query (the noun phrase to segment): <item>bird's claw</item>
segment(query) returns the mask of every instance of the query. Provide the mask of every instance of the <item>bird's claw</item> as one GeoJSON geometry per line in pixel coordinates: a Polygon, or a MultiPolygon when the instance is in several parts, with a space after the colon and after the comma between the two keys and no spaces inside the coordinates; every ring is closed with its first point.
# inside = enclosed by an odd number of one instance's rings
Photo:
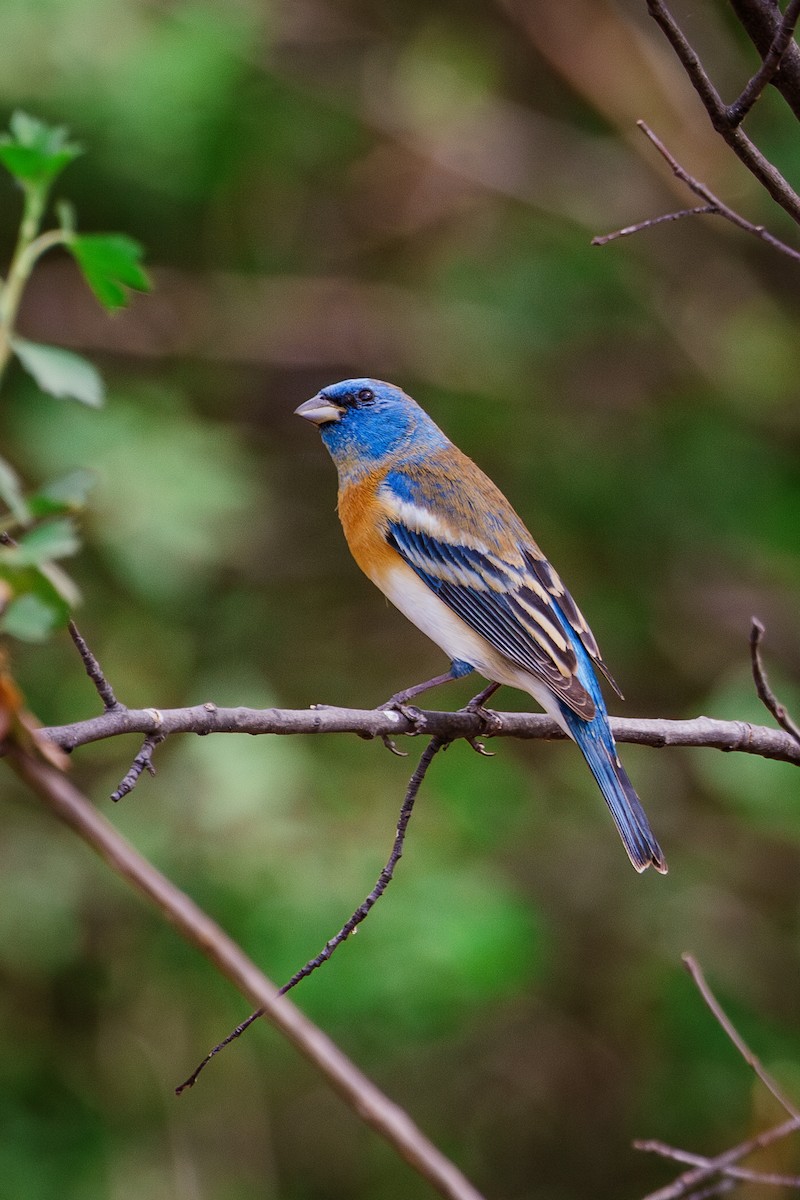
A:
{"type": "Polygon", "coordinates": [[[497,713],[478,704],[474,704],[471,702],[459,711],[470,715],[476,716],[479,720],[481,725],[481,733],[486,736],[493,736],[500,732],[502,728],[502,721],[500,717],[497,713]]]}
{"type": "Polygon", "coordinates": [[[392,754],[403,758],[408,757],[408,752],[400,750],[392,737],[387,734],[382,734],[381,739],[384,745],[392,754]]]}
{"type": "Polygon", "coordinates": [[[415,706],[404,702],[401,695],[393,697],[380,706],[380,710],[398,712],[411,726],[409,736],[416,736],[424,732],[427,727],[427,722],[422,710],[415,706]]]}
{"type": "Polygon", "coordinates": [[[495,757],[494,753],[487,750],[483,742],[475,738],[467,738],[466,740],[475,752],[484,757],[495,757]]]}

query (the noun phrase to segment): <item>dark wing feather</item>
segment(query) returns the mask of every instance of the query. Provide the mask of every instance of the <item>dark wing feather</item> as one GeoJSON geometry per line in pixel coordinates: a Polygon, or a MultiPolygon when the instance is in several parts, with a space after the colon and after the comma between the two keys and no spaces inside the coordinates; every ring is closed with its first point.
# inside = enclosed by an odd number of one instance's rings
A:
{"type": "Polygon", "coordinates": [[[529,566],[505,563],[498,555],[438,538],[426,532],[410,529],[406,523],[398,520],[388,522],[387,540],[415,572],[461,619],[515,665],[529,672],[581,718],[591,720],[595,713],[595,703],[577,677],[577,657],[559,610],[551,603],[545,590],[531,574],[529,566]]]}

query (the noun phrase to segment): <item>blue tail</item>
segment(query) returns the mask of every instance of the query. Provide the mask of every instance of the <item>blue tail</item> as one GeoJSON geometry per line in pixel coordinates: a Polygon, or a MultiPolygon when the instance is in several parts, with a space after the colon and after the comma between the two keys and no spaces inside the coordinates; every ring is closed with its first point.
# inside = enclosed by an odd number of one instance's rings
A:
{"type": "Polygon", "coordinates": [[[561,703],[560,708],[571,735],[580,749],[602,792],[632,864],[640,873],[652,865],[662,874],[668,873],[665,857],[650,828],[648,820],[631,782],[619,759],[608,721],[607,713],[593,665],[581,642],[569,631],[578,659],[578,677],[593,699],[597,712],[591,721],[583,720],[561,703]]]}
{"type": "Polygon", "coordinates": [[[652,865],[661,873],[667,873],[666,862],[662,851],[651,830],[646,815],[630,780],[619,760],[604,709],[599,709],[594,719],[587,723],[563,706],[562,710],[571,734],[582,752],[604,796],[632,864],[640,872],[652,865]]]}

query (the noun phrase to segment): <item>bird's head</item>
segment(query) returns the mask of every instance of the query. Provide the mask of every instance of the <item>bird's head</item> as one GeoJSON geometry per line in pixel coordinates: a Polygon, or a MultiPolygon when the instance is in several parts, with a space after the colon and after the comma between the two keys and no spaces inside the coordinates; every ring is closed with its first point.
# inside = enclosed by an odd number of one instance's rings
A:
{"type": "Polygon", "coordinates": [[[445,436],[414,400],[399,388],[389,383],[367,378],[347,380],[325,387],[315,396],[298,407],[295,412],[318,426],[324,442],[338,468],[350,472],[367,472],[388,455],[401,451],[410,457],[446,446],[448,442],[445,436]]]}

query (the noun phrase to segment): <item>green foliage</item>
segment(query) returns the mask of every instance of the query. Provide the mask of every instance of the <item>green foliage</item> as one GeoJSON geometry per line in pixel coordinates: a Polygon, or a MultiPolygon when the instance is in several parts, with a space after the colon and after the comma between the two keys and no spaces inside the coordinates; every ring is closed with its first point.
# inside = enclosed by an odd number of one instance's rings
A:
{"type": "Polygon", "coordinates": [[[22,111],[17,111],[11,116],[8,133],[0,134],[0,162],[25,187],[45,194],[62,171],[83,152],[79,145],[68,140],[68,131],[62,127],[51,127],[22,111]]]}
{"type": "Polygon", "coordinates": [[[149,291],[149,281],[141,265],[143,249],[134,239],[123,235],[73,235],[68,238],[66,245],[77,261],[87,282],[99,302],[110,312],[128,304],[128,289],[149,291]]]}
{"type": "Polygon", "coordinates": [[[42,345],[15,336],[10,339],[12,349],[27,372],[43,391],[54,397],[74,399],[93,407],[98,407],[103,403],[105,392],[102,377],[90,362],[75,353],[54,346],[42,345]]]}
{"type": "MultiPolygon", "coordinates": [[[[24,191],[24,205],[17,242],[5,279],[0,281],[0,380],[12,354],[43,393],[97,408],[103,404],[106,388],[94,364],[70,350],[25,339],[15,332],[15,321],[22,294],[36,263],[47,250],[60,245],[73,255],[95,297],[110,312],[127,304],[129,289],[149,291],[149,281],[141,266],[142,248],[132,239],[121,234],[77,235],[73,208],[62,201],[57,206],[60,228],[40,234],[41,222],[54,180],[82,151],[62,127],[53,127],[19,110],[10,119],[9,132],[0,137],[0,162],[24,191]]],[[[80,595],[75,585],[57,561],[78,551],[80,542],[72,519],[38,521],[83,508],[90,483],[89,473],[72,471],[69,477],[52,482],[26,498],[19,477],[10,463],[0,459],[0,501],[8,512],[0,511],[0,529],[6,530],[6,543],[0,546],[0,579],[5,584],[0,600],[0,632],[25,640],[42,641],[57,627],[66,623],[80,595]]]]}

